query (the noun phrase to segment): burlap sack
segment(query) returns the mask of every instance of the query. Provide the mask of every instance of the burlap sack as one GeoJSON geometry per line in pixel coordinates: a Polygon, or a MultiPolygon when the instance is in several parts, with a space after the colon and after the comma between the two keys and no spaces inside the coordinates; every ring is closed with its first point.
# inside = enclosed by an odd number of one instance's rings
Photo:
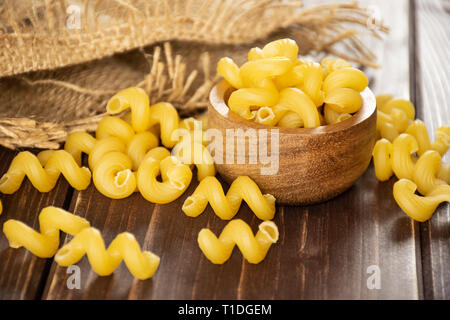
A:
{"type": "Polygon", "coordinates": [[[22,147],[55,148],[74,130],[92,130],[102,116],[107,99],[118,90],[131,86],[143,87],[149,94],[152,102],[163,100],[171,102],[185,115],[206,109],[209,90],[217,80],[215,65],[221,56],[231,56],[238,62],[244,61],[248,49],[276,38],[290,36],[298,42],[302,54],[331,54],[368,66],[376,66],[374,55],[363,44],[360,37],[361,31],[376,37],[388,29],[379,21],[372,21],[370,12],[354,3],[304,6],[298,1],[254,0],[186,0],[0,0],[0,97],[0,144],[11,149],[22,147]]]}

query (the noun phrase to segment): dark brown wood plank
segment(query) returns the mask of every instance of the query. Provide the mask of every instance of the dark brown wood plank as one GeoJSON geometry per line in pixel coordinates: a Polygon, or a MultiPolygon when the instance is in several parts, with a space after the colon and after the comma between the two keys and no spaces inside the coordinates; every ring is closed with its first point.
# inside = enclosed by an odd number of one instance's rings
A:
{"type": "MultiPolygon", "coordinates": [[[[227,223],[214,216],[210,207],[199,217],[194,219],[185,216],[180,209],[183,201],[195,189],[195,182],[180,199],[168,205],[155,205],[145,201],[138,193],[125,200],[110,200],[99,194],[92,185],[84,192],[75,192],[70,208],[77,214],[85,217],[102,232],[108,245],[119,232],[128,231],[134,233],[144,249],[153,251],[161,257],[160,267],[152,279],[144,281],[134,280],[123,263],[113,275],[99,278],[91,269],[86,258],[78,263],[81,269],[81,289],[68,289],[66,283],[69,276],[65,269],[53,263],[43,297],[45,299],[281,299],[334,299],[351,298],[417,299],[422,297],[422,282],[420,248],[418,225],[406,216],[395,203],[392,194],[394,180],[384,183],[377,182],[371,166],[359,181],[350,189],[340,196],[325,203],[306,207],[279,207],[274,220],[280,229],[280,241],[270,249],[266,260],[255,266],[244,261],[237,247],[229,261],[220,266],[211,264],[203,255],[197,245],[197,233],[206,226],[218,235],[227,223]],[[381,289],[367,289],[367,268],[374,265],[380,267],[381,289]]],[[[379,44],[373,45],[380,57],[384,68],[377,71],[368,71],[372,87],[376,93],[391,93],[409,99],[408,0],[379,2],[371,1],[366,3],[378,4],[382,14],[393,29],[383,46],[379,44]]],[[[244,204],[236,217],[247,221],[255,232],[259,222],[244,204]]]]}
{"type": "MultiPolygon", "coordinates": [[[[443,125],[450,125],[450,105],[448,98],[450,94],[448,66],[450,48],[449,3],[443,0],[416,0],[415,5],[415,15],[413,20],[415,24],[415,54],[414,59],[416,74],[412,75],[415,93],[414,97],[417,108],[417,117],[423,119],[428,128],[430,136],[434,140],[434,130],[443,125]]],[[[430,220],[421,224],[422,253],[423,265],[424,299],[450,299],[450,207],[447,203],[441,205],[430,220]]],[[[450,157],[448,153],[442,160],[449,163],[450,157]]]]}
{"type": "MultiPolygon", "coordinates": [[[[17,249],[10,248],[7,239],[1,231],[0,240],[0,300],[13,299],[33,299],[40,298],[49,270],[51,260],[43,259],[39,259],[23,248],[17,249]]],[[[17,219],[39,230],[38,214],[42,208],[51,205],[63,207],[69,188],[68,184],[62,178],[57,184],[54,190],[49,193],[41,193],[37,191],[26,178],[19,191],[12,195],[0,195],[3,205],[3,213],[0,217],[0,226],[9,219],[17,219]]],[[[0,175],[6,172],[12,159],[17,153],[6,149],[0,146],[0,175]]]]}

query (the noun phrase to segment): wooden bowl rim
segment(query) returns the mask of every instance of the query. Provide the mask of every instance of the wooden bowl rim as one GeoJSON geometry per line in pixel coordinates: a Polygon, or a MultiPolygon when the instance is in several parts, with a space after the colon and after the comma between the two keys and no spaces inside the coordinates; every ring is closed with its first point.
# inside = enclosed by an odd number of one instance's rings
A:
{"type": "Polygon", "coordinates": [[[361,92],[363,103],[359,111],[355,113],[352,117],[341,122],[334,124],[323,125],[315,128],[286,128],[266,125],[247,120],[232,112],[224,101],[224,97],[228,90],[233,89],[225,80],[223,80],[213,87],[209,96],[210,104],[215,111],[221,116],[233,122],[245,127],[249,127],[257,129],[269,129],[267,128],[279,129],[280,134],[303,134],[307,135],[316,134],[324,134],[339,131],[344,131],[365,121],[373,115],[376,110],[376,99],[369,87],[361,92]]]}

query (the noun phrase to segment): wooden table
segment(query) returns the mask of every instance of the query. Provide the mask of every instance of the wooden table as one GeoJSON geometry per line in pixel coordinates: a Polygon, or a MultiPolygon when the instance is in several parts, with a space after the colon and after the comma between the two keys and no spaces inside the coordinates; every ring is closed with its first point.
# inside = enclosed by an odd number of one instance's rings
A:
{"type": "MultiPolygon", "coordinates": [[[[81,271],[81,289],[68,289],[66,283],[69,276],[64,268],[57,266],[52,259],[38,259],[24,249],[10,249],[4,235],[0,233],[0,299],[346,299],[450,299],[450,216],[448,204],[441,205],[430,221],[423,223],[414,222],[405,215],[396,204],[392,195],[393,179],[382,184],[376,181],[372,165],[352,188],[336,198],[321,204],[305,207],[278,207],[275,220],[280,230],[280,242],[271,248],[266,259],[260,265],[251,265],[243,260],[239,250],[235,250],[230,260],[222,266],[213,265],[203,256],[196,243],[197,235],[201,228],[208,227],[218,234],[226,223],[215,216],[210,208],[197,219],[186,217],[181,211],[182,202],[195,189],[195,182],[179,200],[167,205],[155,205],[145,201],[138,193],[125,200],[110,200],[101,195],[92,185],[84,192],[73,191],[62,178],[54,190],[47,194],[38,193],[27,180],[18,192],[12,196],[1,195],[5,210],[0,219],[1,226],[7,219],[19,219],[39,230],[38,212],[49,204],[62,207],[88,219],[92,225],[100,229],[108,244],[119,232],[128,231],[134,233],[140,245],[161,256],[161,264],[153,279],[145,281],[134,280],[123,263],[112,276],[99,277],[91,269],[85,257],[79,264],[81,271]],[[381,289],[368,289],[367,282],[374,269],[380,269],[381,289]]],[[[385,42],[373,45],[384,67],[378,70],[367,70],[374,93],[391,93],[399,97],[410,98],[416,105],[418,117],[425,121],[431,133],[441,125],[450,123],[450,109],[446,98],[449,94],[448,55],[449,50],[448,3],[439,0],[395,1],[363,1],[379,4],[381,13],[392,29],[385,42]]],[[[237,216],[250,224],[255,231],[259,221],[244,204],[237,216]]],[[[4,173],[15,153],[1,148],[0,153],[0,173],[4,173]]]]}

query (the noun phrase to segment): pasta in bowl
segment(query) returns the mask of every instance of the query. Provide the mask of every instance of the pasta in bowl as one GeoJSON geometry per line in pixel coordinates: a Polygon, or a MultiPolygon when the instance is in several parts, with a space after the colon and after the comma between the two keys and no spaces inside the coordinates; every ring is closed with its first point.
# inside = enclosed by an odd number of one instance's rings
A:
{"type": "Polygon", "coordinates": [[[340,122],[309,128],[291,128],[270,126],[246,119],[231,110],[228,105],[229,97],[236,90],[226,81],[222,81],[213,88],[210,94],[210,103],[208,109],[208,125],[212,144],[211,151],[215,160],[217,170],[229,184],[239,176],[247,175],[256,182],[263,192],[274,195],[279,203],[290,205],[297,204],[310,204],[324,201],[338,195],[348,189],[362,175],[369,165],[374,144],[376,140],[376,100],[369,87],[360,92],[362,104],[357,112],[340,122]]]}

